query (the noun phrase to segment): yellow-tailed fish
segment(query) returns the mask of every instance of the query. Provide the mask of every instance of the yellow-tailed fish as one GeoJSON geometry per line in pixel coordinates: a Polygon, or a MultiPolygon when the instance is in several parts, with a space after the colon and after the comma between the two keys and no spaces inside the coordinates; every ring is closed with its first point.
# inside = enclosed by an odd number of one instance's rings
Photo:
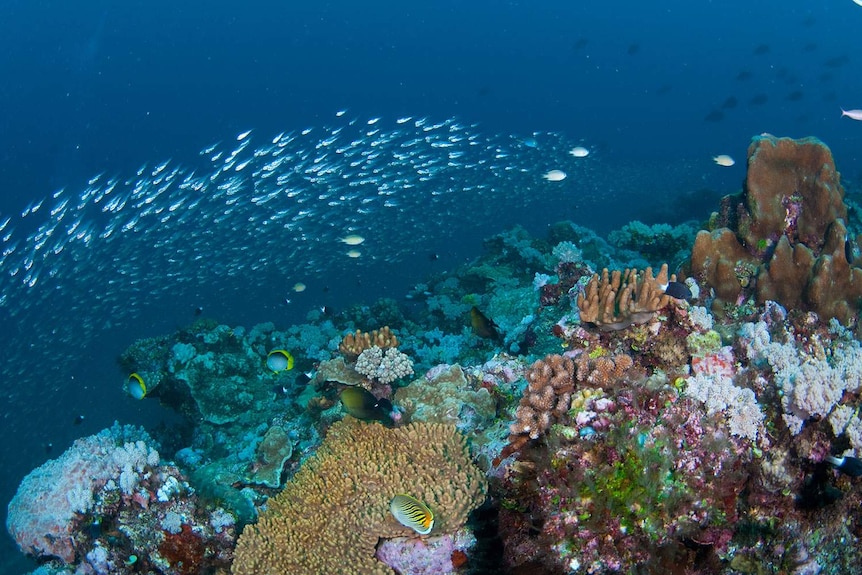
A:
{"type": "Polygon", "coordinates": [[[434,524],[434,514],[425,504],[413,497],[405,494],[399,494],[394,497],[390,503],[390,511],[399,523],[414,530],[418,533],[424,535],[430,533],[434,524]]]}
{"type": "Polygon", "coordinates": [[[392,403],[387,398],[378,398],[368,391],[363,388],[355,386],[351,386],[342,390],[340,394],[340,400],[345,410],[352,416],[358,419],[365,420],[374,420],[379,421],[390,426],[393,422],[392,414],[394,410],[392,403]]]}
{"type": "Polygon", "coordinates": [[[487,317],[475,306],[473,306],[470,313],[471,317],[471,326],[474,333],[481,338],[498,340],[501,339],[499,334],[497,325],[492,320],[487,317]]]}
{"type": "Polygon", "coordinates": [[[274,373],[278,373],[285,371],[292,370],[294,366],[294,358],[288,351],[281,349],[277,349],[269,352],[267,356],[266,363],[267,367],[274,373]]]}
{"type": "Polygon", "coordinates": [[[142,377],[137,373],[131,373],[127,381],[126,390],[134,399],[143,399],[147,393],[147,387],[142,377]]]}

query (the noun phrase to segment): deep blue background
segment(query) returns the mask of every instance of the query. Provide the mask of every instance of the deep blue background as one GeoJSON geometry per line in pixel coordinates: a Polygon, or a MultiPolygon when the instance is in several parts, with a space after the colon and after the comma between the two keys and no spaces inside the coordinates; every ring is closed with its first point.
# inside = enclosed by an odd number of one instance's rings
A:
{"type": "MultiPolygon", "coordinates": [[[[618,161],[653,161],[660,172],[678,162],[729,152],[739,163],[728,175],[726,192],[736,191],[744,173],[744,156],[750,137],[765,131],[782,136],[818,136],[831,147],[849,190],[858,189],[862,174],[862,123],[839,117],[841,108],[862,108],[862,56],[858,51],[862,9],[850,0],[821,2],[728,0],[710,3],[673,0],[658,3],[545,1],[322,2],[114,1],[51,2],[31,0],[5,1],[0,16],[0,214],[18,214],[26,204],[64,186],[77,187],[96,172],[127,173],[144,163],[163,160],[194,161],[200,148],[252,127],[268,134],[322,124],[344,107],[357,116],[428,116],[440,120],[453,116],[488,133],[563,132],[590,145],[596,154],[618,161]],[[759,106],[749,102],[760,94],[768,100],[759,106]],[[718,110],[724,117],[710,121],[705,118],[718,110]]],[[[74,437],[97,431],[113,418],[149,423],[161,417],[154,407],[123,404],[100,383],[115,376],[112,356],[94,348],[80,363],[76,379],[61,383],[63,401],[91,407],[102,414],[75,428],[68,424],[75,412],[58,414],[35,389],[33,410],[48,410],[58,427],[44,430],[60,452],[74,437]]],[[[45,459],[39,439],[7,436],[1,455],[0,503],[8,501],[22,476],[45,459]]],[[[12,542],[3,535],[0,556],[15,557],[12,542]]],[[[619,226],[616,210],[609,206],[606,222],[580,222],[619,226]]],[[[7,572],[21,572],[21,562],[7,566],[7,572]]],[[[667,190],[678,189],[670,176],[667,190]]],[[[624,217],[639,211],[636,203],[624,217]]]]}

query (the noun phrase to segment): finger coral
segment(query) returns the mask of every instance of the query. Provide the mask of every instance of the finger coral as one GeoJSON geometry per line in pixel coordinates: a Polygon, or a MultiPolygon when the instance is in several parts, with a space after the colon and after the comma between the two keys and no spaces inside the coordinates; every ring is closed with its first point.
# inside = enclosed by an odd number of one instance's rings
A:
{"type": "Polygon", "coordinates": [[[364,332],[357,330],[353,333],[346,334],[339,345],[339,352],[349,361],[355,361],[362,352],[367,349],[376,346],[382,349],[394,348],[398,347],[399,343],[398,339],[388,326],[384,326],[378,330],[374,330],[370,332],[364,332]]]}
{"type": "MultiPolygon", "coordinates": [[[[583,294],[579,294],[577,302],[582,322],[594,324],[603,331],[612,331],[647,322],[653,317],[655,312],[664,307],[673,299],[665,294],[663,288],[668,282],[668,266],[664,264],[657,277],[653,276],[652,268],[648,268],[642,273],[630,268],[622,272],[615,270],[611,273],[604,269],[601,275],[595,274],[588,283],[583,294]]],[[[676,275],[671,275],[669,281],[676,281],[676,275]]]]}
{"type": "Polygon", "coordinates": [[[486,481],[481,471],[472,463],[465,439],[450,425],[416,423],[389,430],[378,423],[367,424],[348,418],[333,425],[317,453],[308,459],[282,492],[270,500],[258,523],[247,527],[239,539],[232,571],[236,575],[267,573],[288,573],[295,575],[330,573],[373,575],[392,574],[392,569],[375,559],[375,548],[380,538],[415,536],[415,532],[397,522],[390,513],[389,502],[398,493],[408,494],[427,504],[436,515],[432,534],[453,532],[464,524],[470,511],[482,503],[486,492],[486,481]]]}

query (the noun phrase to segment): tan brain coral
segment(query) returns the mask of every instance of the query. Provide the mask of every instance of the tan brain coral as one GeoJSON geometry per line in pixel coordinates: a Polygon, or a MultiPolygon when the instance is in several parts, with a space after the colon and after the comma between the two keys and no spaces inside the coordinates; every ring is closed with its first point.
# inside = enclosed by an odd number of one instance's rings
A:
{"type": "Polygon", "coordinates": [[[432,535],[456,530],[466,522],[468,514],[483,502],[486,491],[484,474],[473,464],[464,438],[450,425],[415,423],[397,429],[388,429],[376,423],[368,424],[348,418],[332,425],[318,452],[307,460],[281,493],[270,500],[258,523],[247,527],[239,539],[232,571],[233,575],[270,574],[315,575],[324,573],[393,575],[392,569],[374,558],[375,548],[380,537],[415,536],[415,532],[399,524],[389,512],[389,503],[394,495],[404,493],[423,501],[436,514],[432,535]]]}

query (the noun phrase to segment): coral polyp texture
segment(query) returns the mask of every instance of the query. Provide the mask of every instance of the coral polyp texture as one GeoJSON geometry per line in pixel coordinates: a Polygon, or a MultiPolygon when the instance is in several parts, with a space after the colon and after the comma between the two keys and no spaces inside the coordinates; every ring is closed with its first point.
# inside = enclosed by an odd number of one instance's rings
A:
{"type": "Polygon", "coordinates": [[[632,325],[645,323],[654,317],[655,313],[670,303],[672,298],[664,294],[664,287],[669,281],[676,281],[676,275],[668,276],[668,267],[664,263],[657,277],[653,276],[652,267],[640,272],[634,269],[616,270],[610,273],[606,267],[601,274],[594,274],[587,285],[583,294],[579,294],[577,300],[581,321],[595,325],[604,331],[623,329],[632,325]]]}
{"type": "Polygon", "coordinates": [[[375,558],[375,547],[381,538],[416,536],[415,532],[397,522],[389,510],[390,501],[396,494],[407,494],[425,503],[435,515],[432,536],[453,532],[464,524],[469,513],[484,501],[486,490],[485,476],[472,462],[464,437],[450,425],[414,423],[393,430],[347,418],[332,425],[317,453],[308,459],[281,493],[270,500],[258,523],[247,527],[238,541],[232,572],[236,575],[267,573],[306,575],[328,573],[392,575],[392,569],[375,558]]]}
{"type": "Polygon", "coordinates": [[[720,211],[711,218],[716,225],[711,231],[700,231],[696,238],[691,257],[691,273],[715,291],[714,310],[718,312],[753,295],[759,303],[776,301],[789,308],[816,311],[825,321],[834,317],[846,325],[856,316],[862,292],[862,270],[848,261],[846,218],[847,208],[844,203],[844,191],[830,151],[827,146],[815,138],[793,139],[762,135],[754,138],[748,150],[748,169],[742,196],[725,196],[720,211]]]}
{"type": "Polygon", "coordinates": [[[162,461],[149,436],[139,428],[116,425],[95,435],[79,439],[58,459],[49,461],[29,474],[22,482],[8,509],[7,529],[22,550],[59,570],[68,567],[79,573],[116,574],[145,572],[169,575],[199,573],[229,566],[235,541],[234,518],[221,508],[207,508],[200,503],[180,470],[170,462],[162,461]]]}
{"type": "Polygon", "coordinates": [[[381,349],[397,348],[399,344],[398,339],[388,326],[366,332],[359,330],[348,334],[343,338],[339,345],[339,352],[349,361],[355,361],[361,353],[365,350],[375,346],[381,349]]]}
{"type": "Polygon", "coordinates": [[[357,358],[355,368],[356,372],[368,378],[383,384],[389,384],[400,378],[413,374],[413,363],[410,358],[393,347],[384,350],[375,345],[362,351],[357,358]]]}

